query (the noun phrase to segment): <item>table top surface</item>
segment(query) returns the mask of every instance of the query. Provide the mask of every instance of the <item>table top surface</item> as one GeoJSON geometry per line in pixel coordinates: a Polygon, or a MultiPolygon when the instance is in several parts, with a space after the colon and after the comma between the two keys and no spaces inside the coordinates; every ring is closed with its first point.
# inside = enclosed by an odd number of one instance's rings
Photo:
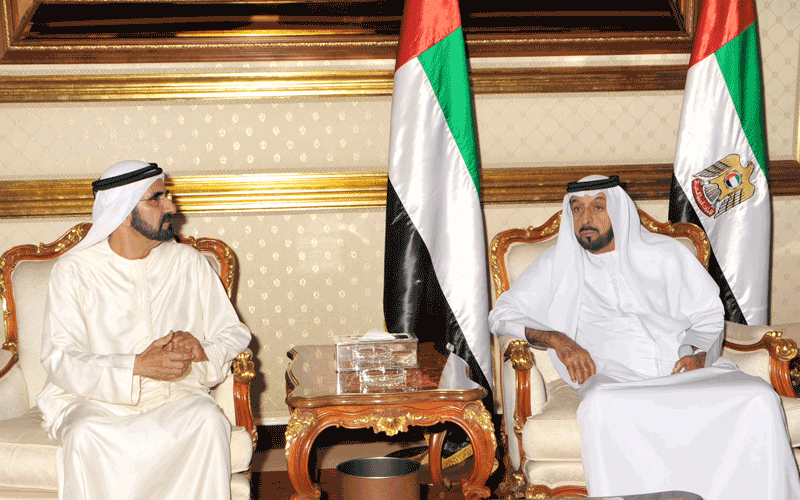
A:
{"type": "Polygon", "coordinates": [[[338,405],[360,405],[393,404],[445,401],[479,401],[486,395],[485,389],[469,378],[469,368],[465,361],[454,354],[445,355],[436,351],[432,343],[420,343],[417,350],[418,368],[407,369],[402,383],[390,386],[361,383],[358,371],[336,372],[335,345],[301,345],[295,347],[286,354],[292,359],[286,372],[287,390],[286,403],[293,408],[304,407],[311,408],[338,405]]]}

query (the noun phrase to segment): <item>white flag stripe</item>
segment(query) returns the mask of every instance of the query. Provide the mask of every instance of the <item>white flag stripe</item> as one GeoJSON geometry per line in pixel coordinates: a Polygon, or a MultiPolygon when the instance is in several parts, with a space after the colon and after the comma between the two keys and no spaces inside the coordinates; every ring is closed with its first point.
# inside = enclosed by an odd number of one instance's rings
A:
{"type": "Polygon", "coordinates": [[[396,71],[392,107],[389,180],[429,251],[439,284],[487,381],[492,382],[490,343],[488,323],[487,268],[484,229],[477,191],[425,72],[417,59],[412,59],[396,71]],[[458,262],[453,260],[453,256],[459,256],[458,262]]]}

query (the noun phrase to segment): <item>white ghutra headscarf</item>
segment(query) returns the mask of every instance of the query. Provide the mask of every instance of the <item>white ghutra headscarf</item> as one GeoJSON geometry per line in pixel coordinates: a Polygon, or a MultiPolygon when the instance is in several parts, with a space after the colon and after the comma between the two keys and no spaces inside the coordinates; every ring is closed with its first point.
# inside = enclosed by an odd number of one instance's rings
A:
{"type": "Polygon", "coordinates": [[[155,164],[136,160],[126,160],[117,163],[108,168],[97,181],[92,183],[95,194],[92,217],[92,226],[88,234],[67,253],[73,253],[89,247],[105,239],[113,233],[132,212],[141,198],[154,182],[164,178],[163,170],[155,164]]]}

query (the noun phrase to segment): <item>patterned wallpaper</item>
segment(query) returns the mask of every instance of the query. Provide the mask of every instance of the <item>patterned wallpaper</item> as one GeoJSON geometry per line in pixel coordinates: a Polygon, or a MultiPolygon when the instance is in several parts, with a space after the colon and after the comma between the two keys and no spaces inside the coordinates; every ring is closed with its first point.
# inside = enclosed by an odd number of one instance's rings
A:
{"type": "MultiPolygon", "coordinates": [[[[389,139],[390,98],[330,99],[281,99],[228,102],[179,102],[24,105],[0,104],[0,179],[91,178],[119,159],[132,158],[158,162],[174,175],[249,172],[385,171],[389,139]]],[[[382,324],[382,295],[384,219],[383,210],[332,211],[196,216],[187,217],[182,234],[222,238],[235,249],[241,265],[237,310],[256,336],[253,345],[260,373],[254,398],[258,419],[264,423],[284,421],[289,417],[284,402],[285,351],[297,343],[329,342],[334,332],[361,332],[382,324]]],[[[480,95],[475,98],[480,153],[484,168],[672,162],[682,102],[682,92],[613,93],[521,95],[480,95]]],[[[800,12],[796,0],[757,0],[766,91],[767,129],[771,159],[798,159],[798,57],[800,53],[800,12]]],[[[794,299],[800,290],[800,197],[774,198],[772,323],[800,321],[794,299]]],[[[231,65],[1,66],[0,74],[200,71],[387,68],[393,61],[321,62],[231,65]]],[[[53,241],[78,219],[0,220],[0,252],[18,244],[53,241]]],[[[472,61],[473,66],[521,66],[686,63],[686,56],[632,56],[618,57],[499,59],[472,61]]],[[[488,239],[501,230],[541,223],[559,207],[553,205],[488,206],[485,211],[488,239]]],[[[666,220],[666,200],[641,203],[642,207],[659,220],[666,220]]]]}

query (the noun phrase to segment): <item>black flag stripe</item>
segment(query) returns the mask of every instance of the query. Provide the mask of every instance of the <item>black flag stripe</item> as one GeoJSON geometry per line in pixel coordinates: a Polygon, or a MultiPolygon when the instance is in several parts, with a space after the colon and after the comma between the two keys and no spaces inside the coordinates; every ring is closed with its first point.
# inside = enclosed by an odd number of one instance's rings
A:
{"type": "MultiPolygon", "coordinates": [[[[720,289],[720,297],[723,303],[725,311],[725,320],[747,325],[747,321],[741,310],[737,300],[732,291],[720,267],[713,250],[711,248],[708,272],[717,283],[720,289]]],[[[671,184],[668,219],[672,222],[690,222],[704,228],[696,213],[673,173],[671,184]]]]}
{"type": "Polygon", "coordinates": [[[408,332],[416,335],[420,342],[433,342],[440,353],[448,354],[447,343],[451,344],[456,354],[468,363],[472,378],[489,392],[483,403],[492,409],[492,393],[491,388],[473,354],[452,310],[446,300],[436,275],[428,249],[389,180],[387,188],[383,305],[387,331],[394,333],[408,332]]]}

